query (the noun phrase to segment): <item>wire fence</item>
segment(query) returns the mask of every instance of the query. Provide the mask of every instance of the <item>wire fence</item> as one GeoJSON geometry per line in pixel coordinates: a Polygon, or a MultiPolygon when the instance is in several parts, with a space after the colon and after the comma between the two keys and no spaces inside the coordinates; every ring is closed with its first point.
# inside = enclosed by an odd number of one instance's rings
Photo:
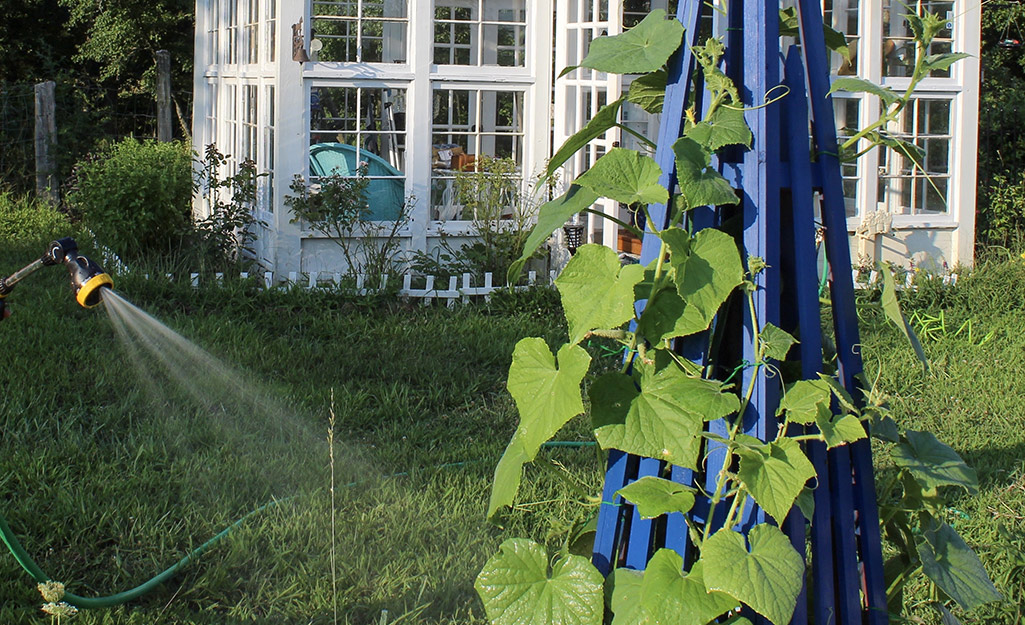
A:
{"type": "MultiPolygon", "coordinates": [[[[124,93],[114,88],[70,78],[56,79],[55,100],[56,110],[58,169],[61,182],[68,179],[76,162],[114,142],[130,137],[141,139],[157,138],[157,107],[155,99],[151,93],[124,93]]],[[[0,189],[26,193],[34,188],[35,83],[0,83],[0,189]]]]}

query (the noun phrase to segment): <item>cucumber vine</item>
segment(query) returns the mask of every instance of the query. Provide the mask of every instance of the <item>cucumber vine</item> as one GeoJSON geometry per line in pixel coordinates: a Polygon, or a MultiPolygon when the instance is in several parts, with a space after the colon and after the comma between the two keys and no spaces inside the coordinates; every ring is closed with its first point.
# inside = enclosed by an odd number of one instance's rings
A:
{"type": "MultiPolygon", "coordinates": [[[[882,492],[881,513],[884,531],[899,555],[887,565],[890,596],[898,598],[909,577],[921,570],[935,585],[937,596],[969,608],[1000,598],[974,553],[941,518],[940,487],[977,488],[975,473],[949,448],[927,432],[899,431],[878,395],[867,388],[863,402],[856,402],[832,376],[792,381],[782,389],[776,430],[760,440],[742,432],[741,423],[759,375],[786,381],[779,365],[797,340],[782,329],[754,317],[754,277],[766,267],[762,258],[744,256],[734,236],[719,228],[690,231],[689,210],[699,207],[737,205],[738,194],[710,163],[721,148],[750,149],[752,140],[736,87],[719,66],[726,47],[712,37],[693,50],[711,100],[702,119],[689,109],[683,135],[673,146],[679,189],[673,194],[659,183],[661,168],[649,155],[614,147],[574,182],[565,194],[543,206],[519,262],[510,269],[511,284],[527,258],[574,213],[587,211],[599,196],[639,208],[660,245],[657,257],[647,266],[621,264],[614,250],[594,244],[580,246],[556,282],[566,316],[569,340],[554,351],[542,338],[524,338],[516,345],[507,383],[521,419],[496,469],[488,513],[489,519],[515,503],[524,465],[570,420],[586,411],[581,391],[592,358],[580,343],[595,335],[621,343],[627,355],[622,368],[588,381],[589,403],[595,439],[603,447],[702,471],[710,446],[726,454],[708,487],[683,485],[658,477],[644,477],[617,491],[647,519],[674,512],[685,513],[688,534],[698,556],[686,572],[681,556],[668,548],[655,552],[643,572],[619,568],[605,579],[588,559],[563,550],[551,564],[545,548],[527,539],[509,538],[483,568],[475,584],[490,620],[498,625],[527,624],[598,625],[614,615],[614,624],[748,622],[739,611],[744,606],[777,625],[789,623],[806,577],[806,561],[777,526],[796,508],[810,521],[816,472],[802,445],[816,439],[830,449],[872,436],[891,445],[899,472],[882,492]],[[720,310],[731,298],[738,298],[751,318],[756,358],[746,389],[713,376],[737,363],[703,367],[674,352],[674,340],[707,331],[720,310]],[[699,494],[711,502],[703,524],[686,516],[699,494]],[[753,504],[769,515],[766,522],[736,530],[753,504]],[[651,203],[669,206],[668,225],[660,229],[647,212],[651,203]]],[[[613,127],[623,102],[633,102],[653,113],[661,110],[668,59],[683,42],[683,26],[656,10],[625,34],[596,39],[581,66],[605,72],[643,74],[622,98],[605,106],[554,155],[549,175],[588,142],[613,127]]],[[[892,107],[880,123],[847,140],[890,146],[880,130],[912,93],[893,94],[892,107]]],[[[936,31],[935,16],[908,16],[923,52],[936,31]]],[[[963,55],[951,54],[920,59],[920,71],[947,67],[963,55]]],[[[581,504],[594,506],[595,497],[581,497],[581,504]]]]}

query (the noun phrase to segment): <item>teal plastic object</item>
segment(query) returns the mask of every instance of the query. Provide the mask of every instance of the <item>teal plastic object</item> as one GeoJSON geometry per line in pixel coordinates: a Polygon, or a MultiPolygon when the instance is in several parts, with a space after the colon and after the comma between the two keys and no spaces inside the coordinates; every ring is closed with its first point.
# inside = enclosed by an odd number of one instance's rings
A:
{"type": "MultiPolygon", "coordinates": [[[[368,188],[366,198],[370,208],[369,219],[376,221],[391,221],[398,218],[404,198],[404,175],[384,159],[363,149],[358,155],[359,159],[367,163],[367,176],[372,179],[368,188]],[[398,177],[394,178],[373,179],[381,176],[398,177]]],[[[310,172],[312,176],[328,176],[334,174],[345,176],[355,176],[358,168],[357,147],[340,143],[320,143],[310,146],[310,172]]]]}

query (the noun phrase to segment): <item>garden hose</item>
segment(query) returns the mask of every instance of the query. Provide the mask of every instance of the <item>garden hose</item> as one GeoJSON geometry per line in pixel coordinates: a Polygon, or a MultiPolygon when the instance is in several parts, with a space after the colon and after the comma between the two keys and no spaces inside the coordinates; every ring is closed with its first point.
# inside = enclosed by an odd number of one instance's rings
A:
{"type": "MultiPolygon", "coordinates": [[[[147,581],[129,590],[102,597],[84,597],[68,592],[63,595],[63,600],[78,608],[91,609],[112,607],[139,597],[155,589],[188,564],[194,560],[250,518],[268,508],[289,500],[283,499],[271,501],[249,512],[182,558],[178,562],[147,581]]],[[[21,567],[39,584],[54,580],[51,576],[46,575],[34,561],[21,544],[7,522],[5,517],[0,512],[0,537],[21,567]]],[[[543,448],[569,448],[574,449],[595,446],[595,441],[550,441],[543,444],[543,448]]],[[[437,467],[437,469],[464,466],[473,461],[448,463],[437,467]]],[[[389,477],[399,477],[408,476],[406,472],[385,476],[389,477]]],[[[346,486],[356,486],[359,482],[353,482],[346,486]]]]}
{"type": "MultiPolygon", "coordinates": [[[[251,517],[268,508],[288,500],[273,500],[248,513],[189,553],[172,566],[145,582],[129,590],[104,597],[84,597],[66,591],[62,599],[77,608],[90,609],[110,607],[127,602],[151,591],[163,583],[182,568],[230,533],[251,517]]],[[[2,514],[0,514],[0,537],[23,569],[38,583],[44,583],[53,579],[42,571],[22,546],[2,514]]]]}

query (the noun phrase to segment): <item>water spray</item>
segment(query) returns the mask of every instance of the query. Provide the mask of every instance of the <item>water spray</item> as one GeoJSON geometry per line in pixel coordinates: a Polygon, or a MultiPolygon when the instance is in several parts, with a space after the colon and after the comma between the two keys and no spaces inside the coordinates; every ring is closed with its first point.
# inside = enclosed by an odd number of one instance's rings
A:
{"type": "Polygon", "coordinates": [[[19,282],[39,269],[46,266],[65,265],[69,271],[72,288],[77,302],[85,308],[93,308],[101,302],[103,288],[112,288],[113,280],[97,263],[86,257],[78,254],[77,244],[73,238],[64,238],[51,242],[46,253],[36,260],[5,278],[0,278],[0,319],[2,319],[5,300],[19,282]]]}

